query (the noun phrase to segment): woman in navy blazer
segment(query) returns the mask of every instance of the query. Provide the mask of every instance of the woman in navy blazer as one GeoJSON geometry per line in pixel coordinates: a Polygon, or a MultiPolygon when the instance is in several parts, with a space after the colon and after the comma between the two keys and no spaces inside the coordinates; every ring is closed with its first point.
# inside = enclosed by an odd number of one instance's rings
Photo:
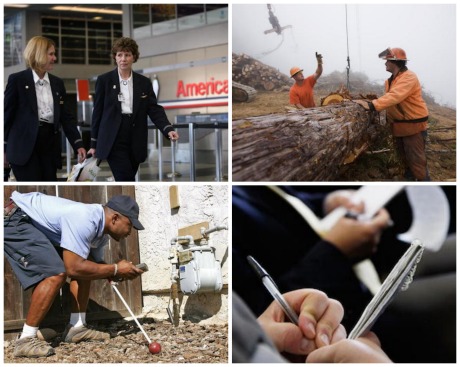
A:
{"type": "Polygon", "coordinates": [[[140,164],[146,160],[147,156],[148,131],[147,120],[147,115],[167,139],[176,140],[180,137],[169,122],[162,106],[158,105],[151,81],[146,77],[132,71],[132,64],[138,60],[139,56],[138,45],[132,38],[123,37],[115,41],[112,48],[112,56],[117,65],[116,69],[98,77],[95,88],[94,107],[92,117],[91,142],[91,148],[88,152],[100,159],[106,159],[116,181],[134,181],[140,164]]]}
{"type": "Polygon", "coordinates": [[[11,165],[16,181],[57,181],[57,170],[62,168],[61,149],[61,127],[73,148],[78,151],[79,160],[82,161],[86,155],[81,136],[77,128],[75,117],[68,109],[65,103],[66,92],[63,81],[59,78],[48,73],[52,70],[56,59],[54,41],[37,35],[29,41],[24,51],[24,56],[28,69],[9,76],[4,97],[4,162],[5,168],[11,165]]]}

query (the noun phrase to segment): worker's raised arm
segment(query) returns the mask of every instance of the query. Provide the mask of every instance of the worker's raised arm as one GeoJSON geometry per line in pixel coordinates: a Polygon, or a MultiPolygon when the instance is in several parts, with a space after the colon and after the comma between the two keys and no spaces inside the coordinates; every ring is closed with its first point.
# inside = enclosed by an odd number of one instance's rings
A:
{"type": "Polygon", "coordinates": [[[317,52],[315,54],[317,61],[317,68],[314,75],[315,80],[319,79],[323,71],[323,65],[322,67],[323,62],[322,60],[323,56],[317,52]]]}

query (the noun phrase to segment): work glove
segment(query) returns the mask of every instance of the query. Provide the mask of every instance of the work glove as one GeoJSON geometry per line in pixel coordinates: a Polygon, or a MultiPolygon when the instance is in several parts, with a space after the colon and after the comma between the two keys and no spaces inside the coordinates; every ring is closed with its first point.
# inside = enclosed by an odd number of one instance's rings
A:
{"type": "Polygon", "coordinates": [[[368,111],[370,110],[369,103],[368,101],[360,100],[354,100],[352,101],[358,104],[364,108],[364,109],[368,111]]]}
{"type": "Polygon", "coordinates": [[[322,55],[317,53],[316,51],[315,53],[318,64],[323,64],[322,58],[324,57],[322,55]]]}

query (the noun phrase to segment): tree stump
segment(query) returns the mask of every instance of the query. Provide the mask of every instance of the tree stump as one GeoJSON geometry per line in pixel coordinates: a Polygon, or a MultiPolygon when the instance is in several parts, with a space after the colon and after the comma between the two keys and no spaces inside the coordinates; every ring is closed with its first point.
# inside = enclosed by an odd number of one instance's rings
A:
{"type": "Polygon", "coordinates": [[[236,120],[232,121],[232,165],[233,181],[333,181],[338,174],[341,167],[352,162],[378,139],[388,135],[388,128],[384,112],[370,116],[368,112],[355,103],[348,101],[327,106],[289,112],[285,114],[277,114],[236,120]]]}

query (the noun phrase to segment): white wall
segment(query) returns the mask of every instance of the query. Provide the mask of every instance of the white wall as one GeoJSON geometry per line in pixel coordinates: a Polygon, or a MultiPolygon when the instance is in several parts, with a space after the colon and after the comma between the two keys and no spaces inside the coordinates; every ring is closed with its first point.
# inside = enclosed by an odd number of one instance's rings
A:
{"type": "MultiPolygon", "coordinates": [[[[180,208],[171,210],[169,192],[170,184],[150,186],[146,185],[136,185],[136,199],[140,207],[140,220],[146,229],[139,232],[140,261],[148,264],[150,270],[142,276],[142,285],[144,296],[144,311],[155,318],[168,319],[166,308],[168,306],[171,274],[171,265],[168,259],[171,247],[171,239],[178,236],[178,229],[202,222],[209,222],[209,228],[223,225],[228,227],[229,197],[227,185],[192,185],[184,184],[177,184],[179,193],[180,208]]],[[[205,323],[228,323],[228,230],[221,230],[210,234],[209,244],[216,248],[216,258],[222,262],[222,270],[224,287],[219,294],[180,295],[180,316],[205,323]]]]}

